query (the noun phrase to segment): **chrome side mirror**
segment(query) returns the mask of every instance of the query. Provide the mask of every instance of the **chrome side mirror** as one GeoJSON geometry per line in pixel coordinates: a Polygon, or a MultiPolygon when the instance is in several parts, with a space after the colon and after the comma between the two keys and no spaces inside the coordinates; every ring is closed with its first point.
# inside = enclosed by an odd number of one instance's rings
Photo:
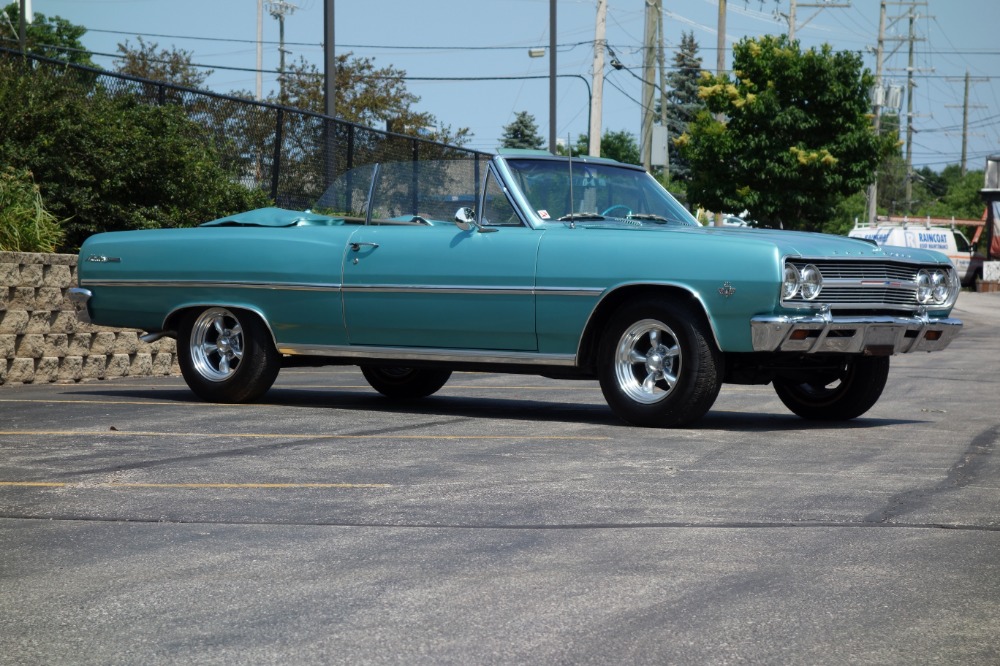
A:
{"type": "Polygon", "coordinates": [[[475,210],[470,207],[461,207],[455,214],[454,219],[458,228],[464,231],[468,231],[474,227],[478,227],[475,217],[475,210]]]}

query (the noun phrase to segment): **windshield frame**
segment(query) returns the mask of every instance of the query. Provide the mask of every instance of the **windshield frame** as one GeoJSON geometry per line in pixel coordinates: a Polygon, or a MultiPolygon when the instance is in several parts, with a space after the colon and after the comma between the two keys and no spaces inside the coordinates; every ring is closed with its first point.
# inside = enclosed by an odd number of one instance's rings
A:
{"type": "MultiPolygon", "coordinates": [[[[580,168],[608,173],[620,170],[639,181],[645,195],[658,197],[664,208],[670,211],[670,226],[701,227],[695,217],[666,190],[660,183],[641,167],[606,159],[583,156],[570,159],[562,156],[540,155],[501,155],[494,156],[493,162],[508,188],[510,193],[529,225],[538,229],[560,225],[570,225],[575,222],[571,218],[559,220],[562,215],[544,218],[533,205],[520,185],[518,164],[524,162],[550,162],[559,169],[565,168],[568,177],[572,166],[576,178],[576,169],[580,168]]],[[[661,223],[639,218],[623,218],[610,216],[604,219],[580,220],[575,221],[597,226],[618,226],[622,225],[641,226],[660,225],[661,223]]],[[[572,210],[565,213],[576,215],[598,211],[572,210]]]]}

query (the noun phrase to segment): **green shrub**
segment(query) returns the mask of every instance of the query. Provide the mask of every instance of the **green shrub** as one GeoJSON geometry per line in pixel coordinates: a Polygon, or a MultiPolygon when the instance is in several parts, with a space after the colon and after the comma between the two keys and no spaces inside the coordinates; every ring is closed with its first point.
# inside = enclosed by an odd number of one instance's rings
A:
{"type": "Polygon", "coordinates": [[[74,70],[39,66],[27,67],[19,61],[0,58],[0,154],[0,164],[31,170],[51,212],[63,220],[64,237],[59,243],[60,251],[75,251],[90,234],[106,231],[188,226],[271,203],[265,192],[244,187],[235,168],[223,167],[209,130],[188,118],[184,109],[176,105],[146,106],[130,94],[117,94],[74,70]]]}
{"type": "Polygon", "coordinates": [[[53,252],[62,240],[63,232],[56,217],[47,211],[43,205],[39,187],[34,183],[31,173],[26,170],[8,167],[0,173],[0,251],[29,252],[53,252]]]}

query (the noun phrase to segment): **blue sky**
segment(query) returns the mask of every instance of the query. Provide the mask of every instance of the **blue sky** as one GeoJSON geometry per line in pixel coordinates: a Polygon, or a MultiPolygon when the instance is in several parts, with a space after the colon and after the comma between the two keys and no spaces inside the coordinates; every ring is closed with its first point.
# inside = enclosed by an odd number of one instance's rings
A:
{"type": "MultiPolygon", "coordinates": [[[[415,77],[477,77],[548,76],[548,58],[529,58],[527,48],[549,45],[549,0],[335,0],[336,52],[371,57],[378,66],[392,65],[415,77]]],[[[996,0],[928,0],[926,6],[918,6],[916,64],[914,163],[938,169],[960,160],[964,75],[968,71],[974,79],[970,89],[969,169],[982,169],[987,155],[1000,153],[1000,2],[996,0]]],[[[118,43],[140,36],[165,48],[174,47],[192,52],[194,62],[217,67],[256,67],[257,0],[33,0],[33,10],[49,16],[57,15],[89,28],[83,42],[97,53],[115,54],[118,43]]],[[[429,112],[454,129],[467,126],[474,134],[469,147],[493,151],[505,126],[521,110],[535,115],[542,135],[548,137],[548,81],[544,78],[525,81],[408,81],[407,88],[421,98],[416,108],[429,112]]],[[[558,65],[559,78],[557,94],[557,135],[574,139],[587,131],[588,89],[592,59],[596,0],[559,0],[557,21],[558,65]]],[[[622,63],[635,74],[606,67],[603,129],[638,134],[641,116],[641,52],[644,0],[608,0],[607,39],[622,63]]],[[[862,52],[874,72],[880,1],[853,0],[850,8],[825,8],[795,35],[807,46],[829,43],[836,49],[862,52]]],[[[664,0],[668,63],[684,31],[693,32],[706,68],[715,69],[718,0],[664,0]]],[[[729,0],[726,30],[727,53],[731,55],[731,45],[743,37],[787,32],[787,23],[775,17],[776,12],[788,12],[789,0],[729,0]]],[[[303,57],[321,67],[324,0],[292,0],[299,7],[285,19],[285,38],[293,58],[303,57]]],[[[208,84],[212,90],[255,89],[254,73],[216,69],[208,84]]],[[[264,11],[264,69],[274,71],[278,66],[278,22],[264,11]]],[[[906,45],[889,41],[887,52],[899,46],[897,53],[886,60],[886,77],[897,84],[905,81],[906,45]]],[[[908,21],[891,22],[904,8],[889,3],[890,37],[906,36],[908,21]]],[[[277,87],[274,74],[264,76],[265,92],[277,87]]],[[[98,55],[94,60],[103,67],[113,68],[113,59],[98,55]]],[[[799,25],[817,10],[799,8],[799,25]]]]}

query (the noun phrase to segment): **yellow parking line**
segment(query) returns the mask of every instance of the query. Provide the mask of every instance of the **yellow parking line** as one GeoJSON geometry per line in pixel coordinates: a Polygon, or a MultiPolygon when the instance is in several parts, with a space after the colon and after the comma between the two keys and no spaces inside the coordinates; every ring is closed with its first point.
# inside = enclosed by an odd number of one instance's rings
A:
{"type": "Polygon", "coordinates": [[[0,486],[34,487],[63,487],[69,484],[61,482],[14,482],[0,481],[0,486]]]}
{"type": "Polygon", "coordinates": [[[359,434],[295,433],[220,433],[186,432],[136,431],[120,430],[82,431],[63,431],[25,430],[23,431],[0,431],[0,436],[122,436],[167,437],[222,438],[252,438],[269,439],[273,438],[298,439],[385,439],[389,438],[413,440],[507,440],[511,439],[537,441],[553,440],[558,441],[611,441],[613,437],[601,436],[561,436],[557,435],[547,436],[509,434],[505,435],[429,435],[375,434],[369,435],[359,434]]]}

